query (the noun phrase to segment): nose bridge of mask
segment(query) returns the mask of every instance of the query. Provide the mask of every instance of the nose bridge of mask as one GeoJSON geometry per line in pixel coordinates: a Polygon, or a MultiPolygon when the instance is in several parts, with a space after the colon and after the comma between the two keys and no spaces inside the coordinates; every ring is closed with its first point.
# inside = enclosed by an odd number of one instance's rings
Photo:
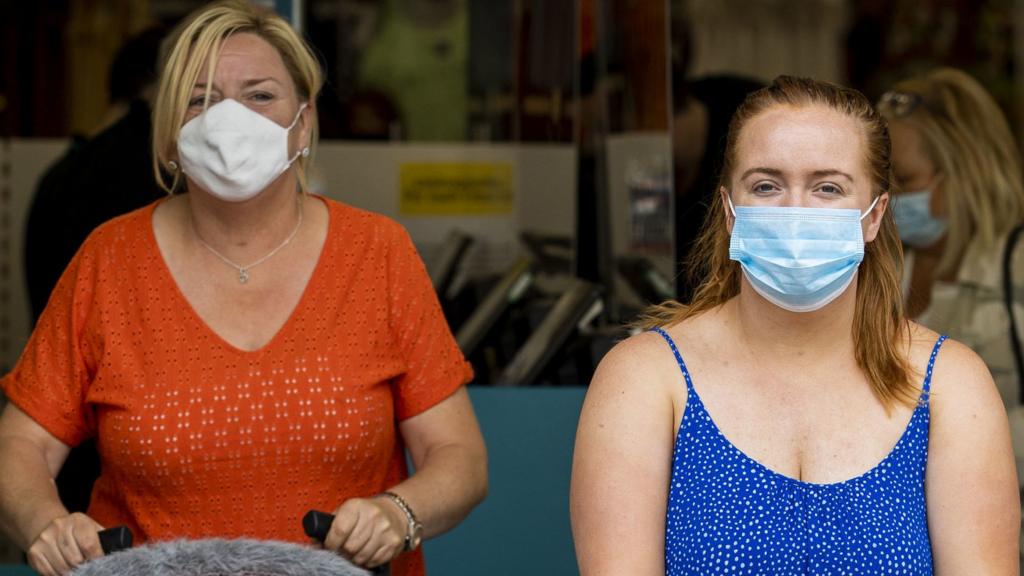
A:
{"type": "Polygon", "coordinates": [[[283,161],[290,163],[288,157],[287,138],[288,130],[270,118],[251,109],[237,100],[231,98],[227,98],[207,108],[202,114],[186,123],[181,132],[187,141],[202,141],[214,146],[216,162],[223,164],[226,174],[233,174],[249,165],[271,161],[269,152],[284,143],[283,161]]]}
{"type": "MultiPolygon", "coordinates": [[[[881,197],[882,196],[876,196],[867,210],[859,217],[862,222],[873,210],[881,197]]],[[[731,215],[736,219],[736,212],[735,207],[731,199],[731,194],[726,193],[726,197],[731,215]]]]}
{"type": "MultiPolygon", "coordinates": [[[[307,103],[301,104],[292,121],[286,128],[271,119],[251,109],[235,99],[228,98],[207,109],[203,114],[205,118],[204,122],[208,123],[208,128],[217,129],[227,121],[228,130],[233,132],[236,125],[230,122],[237,121],[237,115],[245,115],[253,121],[261,124],[273,132],[282,131],[287,135],[298,122],[302,111],[307,107],[307,103]],[[211,111],[220,106],[225,107],[211,115],[211,111]]],[[[301,149],[292,156],[287,158],[287,136],[285,136],[285,141],[287,164],[292,164],[301,154],[301,149]]]]}
{"type": "Polygon", "coordinates": [[[899,211],[906,211],[907,209],[924,214],[930,217],[934,218],[931,208],[933,189],[927,188],[904,192],[898,195],[895,201],[895,205],[902,205],[899,211]]]}
{"type": "Polygon", "coordinates": [[[277,128],[289,133],[297,123],[302,111],[307,106],[306,102],[301,104],[291,123],[286,128],[271,119],[251,109],[235,99],[227,98],[202,111],[204,112],[185,124],[186,127],[200,119],[209,128],[217,129],[226,124],[233,127],[239,115],[247,116],[254,122],[258,122],[270,128],[277,128]]]}

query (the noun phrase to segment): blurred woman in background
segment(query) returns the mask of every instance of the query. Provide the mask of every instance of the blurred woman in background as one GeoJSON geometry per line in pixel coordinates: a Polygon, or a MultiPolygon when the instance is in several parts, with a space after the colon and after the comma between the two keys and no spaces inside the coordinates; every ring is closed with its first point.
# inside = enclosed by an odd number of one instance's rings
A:
{"type": "Polygon", "coordinates": [[[1024,412],[1021,408],[1022,393],[1020,343],[1013,336],[1011,321],[1024,319],[1024,252],[1016,241],[1015,227],[1024,222],[1024,189],[1020,153],[1005,116],[993,98],[976,79],[957,69],[942,68],[899,82],[879,100],[878,110],[890,123],[894,172],[897,183],[893,207],[900,236],[907,249],[908,261],[904,281],[909,315],[924,325],[962,341],[979,354],[989,368],[1009,415],[1018,479],[1024,476],[1024,412]]]}
{"type": "MultiPolygon", "coordinates": [[[[1024,187],[1019,149],[1007,121],[996,102],[976,80],[960,70],[942,68],[897,83],[878,103],[879,112],[889,121],[892,138],[893,167],[897,185],[893,208],[900,237],[908,251],[907,314],[926,326],[965,343],[986,361],[1008,410],[1020,404],[1020,384],[1011,344],[1009,317],[1003,291],[1003,263],[1008,235],[1014,227],[1024,221],[1024,187]]],[[[1010,276],[1024,279],[1024,258],[1011,259],[1010,276]]],[[[1024,290],[1017,280],[1015,292],[1024,290]]]]}

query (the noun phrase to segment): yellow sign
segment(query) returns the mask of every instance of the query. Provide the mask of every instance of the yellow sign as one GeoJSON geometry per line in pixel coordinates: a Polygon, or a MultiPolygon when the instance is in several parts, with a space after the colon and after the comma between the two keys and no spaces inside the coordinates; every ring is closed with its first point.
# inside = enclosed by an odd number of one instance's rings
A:
{"type": "Polygon", "coordinates": [[[510,214],[513,209],[513,186],[512,165],[508,163],[467,162],[463,163],[407,163],[400,167],[400,213],[407,215],[469,215],[510,214]]]}

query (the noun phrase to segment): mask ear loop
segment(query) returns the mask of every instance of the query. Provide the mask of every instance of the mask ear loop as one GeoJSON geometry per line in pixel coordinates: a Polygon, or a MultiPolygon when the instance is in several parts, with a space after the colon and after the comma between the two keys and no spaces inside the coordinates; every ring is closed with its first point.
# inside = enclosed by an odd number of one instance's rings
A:
{"type": "Polygon", "coordinates": [[[866,211],[861,215],[859,220],[862,221],[872,212],[882,195],[878,195],[874,200],[866,211]]]}
{"type": "MultiPolygon", "coordinates": [[[[299,156],[308,157],[309,155],[309,148],[310,147],[306,146],[295,154],[294,156],[290,158],[288,164],[292,164],[299,156]]],[[[285,129],[289,132],[294,127],[298,120],[302,111],[307,107],[307,103],[303,103],[298,110],[292,123],[285,129]]]]}
{"type": "Polygon", "coordinates": [[[297,122],[302,111],[307,107],[307,103],[302,103],[295,116],[292,123],[286,128],[289,131],[294,127],[297,122]]]}
{"type": "Polygon", "coordinates": [[[731,214],[734,219],[736,218],[736,214],[734,206],[731,200],[731,195],[727,192],[726,197],[727,203],[731,214]]]}

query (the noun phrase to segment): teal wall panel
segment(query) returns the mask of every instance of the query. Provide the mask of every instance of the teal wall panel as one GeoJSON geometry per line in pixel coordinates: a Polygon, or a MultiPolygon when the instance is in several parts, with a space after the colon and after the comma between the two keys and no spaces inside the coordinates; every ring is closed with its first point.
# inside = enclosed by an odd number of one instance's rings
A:
{"type": "Polygon", "coordinates": [[[490,472],[489,496],[462,524],[450,532],[427,542],[424,547],[428,573],[437,576],[487,575],[492,576],[548,575],[567,576],[578,574],[570,529],[568,501],[572,452],[577,422],[585,391],[583,387],[525,388],[470,387],[470,394],[488,447],[490,472]]]}

